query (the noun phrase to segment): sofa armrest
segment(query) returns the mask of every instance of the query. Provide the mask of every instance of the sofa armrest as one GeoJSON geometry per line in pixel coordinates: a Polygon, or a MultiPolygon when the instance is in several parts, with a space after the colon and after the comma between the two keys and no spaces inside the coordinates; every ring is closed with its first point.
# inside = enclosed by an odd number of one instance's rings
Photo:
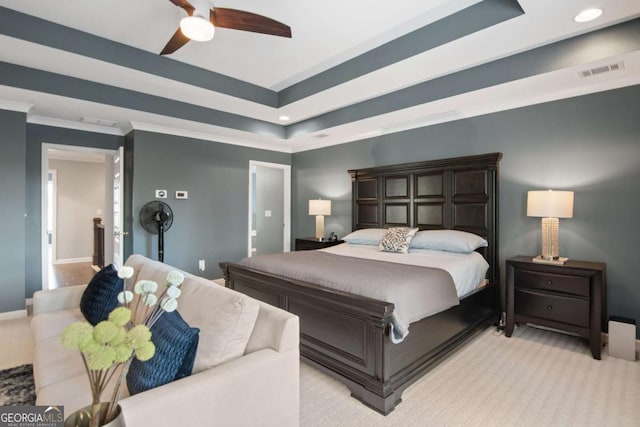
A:
{"type": "Polygon", "coordinates": [[[271,349],[260,350],[163,386],[123,399],[120,403],[124,420],[127,426],[151,425],[156,426],[182,426],[186,427],[209,425],[232,426],[299,426],[299,352],[296,348],[283,352],[278,352],[271,349]]]}
{"type": "Polygon", "coordinates": [[[77,286],[73,286],[65,287],[43,291],[38,291],[33,294],[33,315],[35,316],[41,313],[63,310],[79,307],[82,295],[87,285],[81,285],[77,286]]]}
{"type": "Polygon", "coordinates": [[[265,348],[270,348],[277,351],[284,351],[295,348],[299,348],[299,320],[298,316],[276,307],[272,306],[259,300],[260,308],[252,334],[248,342],[245,352],[247,354],[265,348]]]}

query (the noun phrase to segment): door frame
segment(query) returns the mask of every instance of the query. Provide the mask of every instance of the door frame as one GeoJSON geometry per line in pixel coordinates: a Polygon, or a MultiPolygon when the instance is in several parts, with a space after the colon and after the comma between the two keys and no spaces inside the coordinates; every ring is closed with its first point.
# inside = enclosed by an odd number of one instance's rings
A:
{"type": "MultiPolygon", "coordinates": [[[[48,174],[52,173],[52,208],[52,239],[51,237],[52,258],[50,261],[53,265],[57,260],[57,251],[56,247],[57,233],[57,170],[47,168],[47,177],[45,187],[46,189],[48,186],[48,174]]],[[[46,220],[48,223],[48,205],[46,211],[46,220]]],[[[47,234],[47,255],[48,253],[48,236],[47,234]]],[[[48,190],[44,190],[47,194],[47,201],[48,199],[48,190]]]]}
{"type": "Polygon", "coordinates": [[[247,251],[247,257],[252,255],[251,249],[252,215],[253,204],[252,195],[253,190],[252,175],[252,167],[257,166],[283,170],[284,186],[283,191],[284,209],[283,246],[284,252],[289,252],[291,249],[291,165],[258,161],[250,160],[248,174],[249,178],[248,207],[247,251]]]}
{"type": "MultiPolygon", "coordinates": [[[[48,150],[53,149],[72,151],[78,151],[88,153],[98,153],[112,156],[117,151],[114,150],[90,147],[60,144],[42,142],[41,147],[41,231],[41,264],[42,290],[49,290],[48,263],[48,256],[47,251],[48,247],[47,224],[47,216],[48,200],[46,188],[47,184],[49,165],[49,161],[48,150]]],[[[105,211],[108,209],[105,205],[105,211]]]]}

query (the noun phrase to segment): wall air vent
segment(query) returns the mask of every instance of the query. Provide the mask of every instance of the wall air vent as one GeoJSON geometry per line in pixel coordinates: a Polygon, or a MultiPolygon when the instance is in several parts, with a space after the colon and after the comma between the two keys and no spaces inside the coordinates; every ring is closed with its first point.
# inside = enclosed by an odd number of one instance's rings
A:
{"type": "Polygon", "coordinates": [[[591,77],[599,75],[610,72],[623,70],[625,67],[623,60],[615,63],[578,71],[579,78],[584,78],[591,77]]]}

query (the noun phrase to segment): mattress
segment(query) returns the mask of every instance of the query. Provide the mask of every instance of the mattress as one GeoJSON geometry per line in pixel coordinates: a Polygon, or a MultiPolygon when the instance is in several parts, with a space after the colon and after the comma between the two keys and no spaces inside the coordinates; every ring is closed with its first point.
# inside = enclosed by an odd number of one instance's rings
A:
{"type": "Polygon", "coordinates": [[[447,271],[453,280],[458,297],[461,298],[487,283],[485,279],[489,265],[481,254],[477,252],[465,253],[460,253],[421,249],[410,249],[408,254],[384,252],[378,251],[377,246],[345,243],[323,249],[319,251],[345,256],[390,262],[425,267],[438,268],[447,271]]]}

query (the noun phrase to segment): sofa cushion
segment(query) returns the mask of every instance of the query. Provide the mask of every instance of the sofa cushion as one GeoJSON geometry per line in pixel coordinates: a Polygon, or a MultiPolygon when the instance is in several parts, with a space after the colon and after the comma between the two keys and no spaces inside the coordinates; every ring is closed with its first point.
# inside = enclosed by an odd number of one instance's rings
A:
{"type": "MultiPolygon", "coordinates": [[[[178,302],[178,309],[182,317],[189,325],[200,329],[198,348],[192,372],[196,373],[243,355],[252,332],[257,318],[260,306],[258,301],[245,295],[227,288],[222,287],[203,278],[184,273],[185,279],[180,288],[182,292],[178,302]]],[[[148,259],[138,255],[131,255],[127,261],[127,265],[142,265],[135,280],[155,280],[162,287],[168,273],[176,268],[169,265],[148,259]],[[141,257],[144,261],[140,262],[141,257]]]]}
{"type": "Polygon", "coordinates": [[[41,389],[49,385],[74,376],[82,375],[87,376],[80,352],[77,350],[71,350],[66,348],[62,345],[60,336],[54,336],[37,341],[34,349],[33,360],[33,370],[36,395],[38,395],[41,389]]]}
{"type": "Polygon", "coordinates": [[[243,355],[255,325],[260,306],[258,301],[238,292],[223,287],[201,278],[191,276],[186,278],[181,288],[182,292],[179,301],[179,310],[183,317],[190,325],[200,328],[200,336],[199,345],[194,366],[194,373],[207,369],[243,355]]]}
{"type": "Polygon", "coordinates": [[[117,294],[123,290],[123,280],[117,276],[117,271],[111,263],[95,274],[85,290],[82,296],[80,304],[80,310],[88,322],[95,326],[99,322],[107,319],[110,312],[118,305],[117,294]]]}
{"type": "Polygon", "coordinates": [[[86,321],[79,308],[49,312],[42,313],[32,318],[31,323],[31,330],[33,341],[36,342],[53,337],[57,337],[60,338],[65,327],[72,323],[86,321]]]}
{"type": "Polygon", "coordinates": [[[149,360],[142,362],[134,358],[127,374],[127,384],[129,392],[133,395],[162,385],[190,375],[192,371],[198,345],[199,328],[192,328],[185,322],[177,311],[163,313],[151,328],[152,340],[156,347],[156,351],[153,357],[149,360]]]}
{"type": "MultiPolygon", "coordinates": [[[[66,377],[59,381],[46,386],[37,392],[36,401],[36,405],[63,405],[66,416],[91,404],[91,389],[86,372],[79,375],[66,377]]],[[[108,383],[102,395],[102,400],[106,401],[110,399],[117,383],[117,373],[108,383]]],[[[121,390],[120,398],[123,399],[130,396],[125,383],[121,390]]]]}

